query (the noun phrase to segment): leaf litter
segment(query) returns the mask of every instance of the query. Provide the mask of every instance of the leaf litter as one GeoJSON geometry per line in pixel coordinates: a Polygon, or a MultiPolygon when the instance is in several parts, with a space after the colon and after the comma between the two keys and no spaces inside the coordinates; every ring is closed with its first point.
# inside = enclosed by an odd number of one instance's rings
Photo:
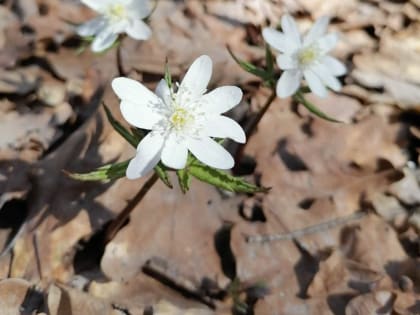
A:
{"type": "Polygon", "coordinates": [[[91,17],[91,12],[75,1],[25,1],[1,2],[0,45],[0,241],[0,307],[5,314],[230,314],[372,314],[416,314],[420,312],[419,239],[419,112],[418,51],[419,5],[418,1],[317,1],[184,1],[160,1],[151,20],[154,37],[146,42],[124,41],[121,51],[123,63],[119,66],[115,49],[97,56],[86,50],[77,55],[81,42],[74,36],[72,23],[79,23],[91,17]],[[153,88],[164,73],[163,63],[167,56],[176,80],[196,56],[207,53],[215,60],[213,85],[238,84],[246,92],[242,105],[230,114],[245,125],[268,96],[258,79],[242,71],[228,55],[226,43],[239,58],[263,66],[265,53],[259,31],[267,22],[276,25],[284,11],[296,15],[302,28],[308,28],[313,20],[326,14],[333,17],[332,29],[340,32],[342,41],[336,53],[351,69],[341,96],[331,94],[325,99],[311,98],[322,110],[347,124],[334,124],[313,118],[307,110],[287,100],[276,100],[251,138],[238,169],[247,179],[272,188],[268,193],[252,196],[228,194],[194,180],[191,192],[184,195],[177,186],[171,190],[160,183],[145,197],[113,240],[107,244],[101,243],[101,232],[110,220],[120,213],[145,180],[98,183],[77,182],[65,176],[61,170],[85,172],[111,162],[124,161],[133,155],[133,149],[110,127],[100,103],[104,101],[117,119],[121,119],[116,98],[110,90],[109,81],[121,71],[153,88]]]}

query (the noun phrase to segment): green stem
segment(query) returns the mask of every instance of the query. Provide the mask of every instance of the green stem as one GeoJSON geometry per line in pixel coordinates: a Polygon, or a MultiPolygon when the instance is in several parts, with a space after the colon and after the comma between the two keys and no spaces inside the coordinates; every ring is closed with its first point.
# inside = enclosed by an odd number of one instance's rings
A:
{"type": "MultiPolygon", "coordinates": [[[[265,114],[276,97],[276,93],[274,89],[272,89],[272,93],[271,94],[261,109],[255,117],[251,122],[250,124],[245,127],[245,131],[247,139],[247,140],[251,137],[258,125],[262,118],[265,114]]],[[[244,151],[247,143],[249,142],[247,141],[246,143],[242,144],[238,149],[235,155],[235,163],[237,166],[243,156],[244,151]]]]}
{"type": "Polygon", "coordinates": [[[111,221],[106,230],[105,235],[105,244],[109,243],[116,235],[128,218],[137,205],[141,202],[148,192],[153,186],[157,181],[159,177],[154,171],[153,174],[146,182],[139,191],[118,216],[111,221]]]}

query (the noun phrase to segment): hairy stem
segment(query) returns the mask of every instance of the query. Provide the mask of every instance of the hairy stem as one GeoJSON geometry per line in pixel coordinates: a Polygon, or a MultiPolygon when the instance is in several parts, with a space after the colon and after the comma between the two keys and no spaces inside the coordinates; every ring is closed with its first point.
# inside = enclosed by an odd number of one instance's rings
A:
{"type": "Polygon", "coordinates": [[[133,210],[134,210],[137,204],[141,202],[150,189],[151,189],[158,179],[158,175],[154,172],[153,174],[146,182],[139,191],[118,216],[112,220],[110,224],[109,224],[105,233],[105,244],[109,243],[116,235],[128,218],[133,210]]]}

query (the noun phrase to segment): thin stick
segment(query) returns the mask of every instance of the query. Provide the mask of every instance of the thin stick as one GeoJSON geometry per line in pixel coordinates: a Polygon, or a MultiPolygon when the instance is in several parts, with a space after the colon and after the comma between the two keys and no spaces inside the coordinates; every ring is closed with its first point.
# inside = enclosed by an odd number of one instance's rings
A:
{"type": "Polygon", "coordinates": [[[38,234],[39,233],[35,232],[32,239],[35,254],[35,258],[37,270],[39,274],[40,280],[44,279],[43,278],[43,276],[41,262],[39,251],[38,242],[38,234]]]}
{"type": "MultiPolygon", "coordinates": [[[[262,118],[269,108],[272,103],[276,97],[276,93],[273,89],[271,94],[261,109],[255,117],[251,122],[250,124],[245,127],[245,131],[247,138],[247,139],[253,134],[259,123],[262,118]]],[[[248,141],[247,142],[241,145],[238,149],[235,155],[235,164],[238,165],[238,163],[242,158],[246,145],[248,141]]]]}
{"type": "Polygon", "coordinates": [[[338,218],[307,227],[287,233],[281,234],[274,234],[258,235],[246,236],[246,241],[249,243],[263,243],[276,241],[287,240],[293,240],[304,236],[310,234],[318,233],[323,231],[337,227],[339,225],[347,224],[348,222],[360,219],[368,213],[362,212],[357,212],[353,214],[348,216],[338,218]]]}
{"type": "Polygon", "coordinates": [[[135,208],[138,203],[140,203],[147,193],[153,186],[159,178],[155,172],[147,181],[142,187],[133,199],[129,202],[125,208],[116,218],[112,220],[107,229],[105,233],[105,244],[109,243],[115,236],[121,228],[132,212],[135,208]]]}

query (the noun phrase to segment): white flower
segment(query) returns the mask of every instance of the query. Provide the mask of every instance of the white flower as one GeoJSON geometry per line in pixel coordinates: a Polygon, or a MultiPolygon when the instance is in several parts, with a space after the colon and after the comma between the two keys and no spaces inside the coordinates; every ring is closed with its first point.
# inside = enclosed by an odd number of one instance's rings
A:
{"type": "Polygon", "coordinates": [[[134,179],[140,177],[152,170],[160,160],[165,165],[174,169],[181,169],[186,166],[188,150],[202,162],[212,167],[222,169],[229,169],[233,167],[234,161],[230,153],[210,137],[221,138],[231,138],[237,142],[244,143],[246,139],[245,133],[238,123],[222,114],[239,104],[242,98],[242,91],[236,86],[222,86],[206,94],[206,89],[212,73],[212,63],[211,58],[205,55],[196,59],[189,69],[176,91],[171,90],[165,80],[160,81],[154,93],[138,82],[128,78],[120,77],[113,80],[112,85],[115,92],[121,100],[120,108],[124,118],[133,126],[151,131],[138,144],[136,156],[130,162],[126,172],[127,178],[134,179]]]}
{"type": "Polygon", "coordinates": [[[128,36],[138,40],[144,40],[149,38],[151,34],[151,30],[146,23],[141,20],[145,18],[150,14],[151,10],[149,0],[80,0],[86,5],[101,15],[79,26],[76,30],[79,36],[95,36],[92,45],[92,51],[97,52],[104,51],[112,45],[121,33],[127,33],[128,36]]]}
{"type": "Polygon", "coordinates": [[[334,47],[338,40],[338,35],[334,33],[329,34],[325,34],[329,23],[329,17],[323,17],[319,19],[302,39],[294,19],[288,15],[282,16],[281,25],[283,33],[271,28],[263,28],[263,36],[266,42],[281,53],[277,57],[277,63],[280,68],[284,70],[277,84],[276,92],[279,97],[287,97],[294,94],[298,89],[302,79],[304,77],[312,92],[322,97],[326,97],[327,91],[326,86],[335,91],[341,90],[341,84],[336,77],[346,73],[346,68],[342,63],[328,54],[334,47]]]}

